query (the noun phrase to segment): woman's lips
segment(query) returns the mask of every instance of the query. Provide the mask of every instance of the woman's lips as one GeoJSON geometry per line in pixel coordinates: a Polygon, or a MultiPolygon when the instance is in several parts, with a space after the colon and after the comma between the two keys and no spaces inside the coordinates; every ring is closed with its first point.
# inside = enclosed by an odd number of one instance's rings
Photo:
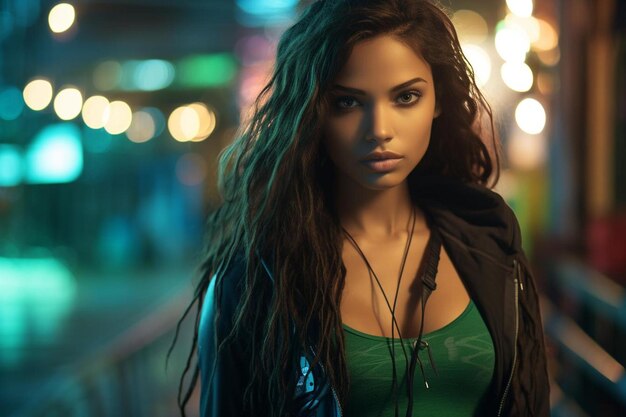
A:
{"type": "Polygon", "coordinates": [[[401,160],[403,158],[385,158],[387,159],[370,160],[360,161],[371,169],[378,172],[386,172],[394,169],[401,160]]]}

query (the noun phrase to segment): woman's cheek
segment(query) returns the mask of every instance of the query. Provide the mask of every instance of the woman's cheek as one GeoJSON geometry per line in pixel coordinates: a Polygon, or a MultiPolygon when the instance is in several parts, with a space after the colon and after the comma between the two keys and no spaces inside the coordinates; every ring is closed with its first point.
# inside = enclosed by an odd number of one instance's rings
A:
{"type": "Polygon", "coordinates": [[[355,148],[355,144],[353,140],[354,134],[349,127],[336,125],[330,125],[325,131],[325,140],[327,151],[335,156],[346,155],[350,153],[355,148]]]}

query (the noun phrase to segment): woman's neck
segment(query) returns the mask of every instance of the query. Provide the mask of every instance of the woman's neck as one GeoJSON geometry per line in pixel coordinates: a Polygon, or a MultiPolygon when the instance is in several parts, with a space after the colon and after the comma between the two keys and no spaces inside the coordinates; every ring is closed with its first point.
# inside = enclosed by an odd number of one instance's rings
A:
{"type": "Polygon", "coordinates": [[[413,210],[416,216],[415,230],[423,230],[425,220],[423,212],[412,203],[406,180],[395,187],[382,190],[374,190],[365,188],[346,177],[338,178],[335,191],[335,204],[341,225],[353,236],[359,236],[363,239],[382,240],[406,237],[409,229],[413,210]]]}

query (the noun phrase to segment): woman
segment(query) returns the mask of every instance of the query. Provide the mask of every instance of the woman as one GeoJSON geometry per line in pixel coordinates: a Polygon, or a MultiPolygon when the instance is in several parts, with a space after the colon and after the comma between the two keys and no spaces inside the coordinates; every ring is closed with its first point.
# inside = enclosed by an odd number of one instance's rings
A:
{"type": "Polygon", "coordinates": [[[259,96],[250,122],[242,127],[235,142],[223,151],[220,161],[220,188],[225,202],[209,216],[207,255],[194,301],[198,301],[196,335],[199,363],[181,406],[182,410],[201,374],[201,416],[471,416],[549,416],[548,381],[536,287],[521,245],[518,221],[500,196],[485,185],[498,179],[499,160],[490,109],[477,87],[450,20],[435,4],[424,0],[330,0],[313,2],[280,40],[273,77],[259,96]],[[481,118],[491,121],[490,135],[481,135],[481,118]],[[493,141],[494,156],[482,141],[488,137],[493,141]]]}

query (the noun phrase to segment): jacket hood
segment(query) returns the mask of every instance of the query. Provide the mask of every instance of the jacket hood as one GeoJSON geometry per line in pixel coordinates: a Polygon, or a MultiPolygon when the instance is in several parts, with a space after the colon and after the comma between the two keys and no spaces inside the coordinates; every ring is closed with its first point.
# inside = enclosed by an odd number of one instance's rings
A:
{"type": "Polygon", "coordinates": [[[423,209],[438,228],[453,236],[469,247],[481,248],[483,252],[494,254],[503,252],[507,255],[514,255],[521,251],[521,242],[519,225],[513,211],[499,194],[484,186],[464,182],[458,179],[440,176],[423,176],[413,181],[411,189],[414,202],[423,209]]]}

